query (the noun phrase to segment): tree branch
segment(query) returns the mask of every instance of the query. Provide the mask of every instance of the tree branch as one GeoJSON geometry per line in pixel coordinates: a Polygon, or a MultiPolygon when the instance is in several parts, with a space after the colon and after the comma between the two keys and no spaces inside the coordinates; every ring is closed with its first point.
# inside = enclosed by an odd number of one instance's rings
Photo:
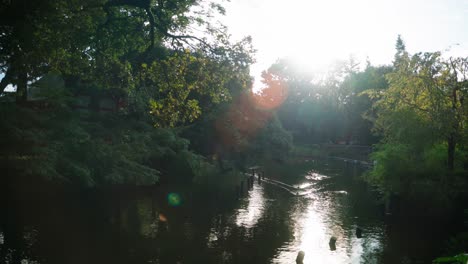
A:
{"type": "Polygon", "coordinates": [[[152,50],[154,48],[155,40],[155,31],[154,29],[156,25],[154,16],[151,10],[151,8],[149,4],[145,9],[148,16],[149,21],[150,25],[150,45],[148,48],[148,50],[152,50]]]}
{"type": "Polygon", "coordinates": [[[149,22],[150,26],[150,44],[146,51],[148,51],[154,48],[155,45],[156,29],[165,37],[174,39],[179,40],[191,46],[192,46],[188,40],[196,40],[211,51],[214,52],[214,48],[208,43],[204,39],[191,35],[176,35],[169,32],[167,28],[162,25],[163,19],[158,11],[164,9],[163,2],[164,1],[158,0],[157,7],[158,9],[154,14],[151,5],[151,0],[111,0],[104,5],[104,9],[109,16],[109,8],[119,6],[128,6],[140,8],[144,9],[148,17],[149,22]]]}

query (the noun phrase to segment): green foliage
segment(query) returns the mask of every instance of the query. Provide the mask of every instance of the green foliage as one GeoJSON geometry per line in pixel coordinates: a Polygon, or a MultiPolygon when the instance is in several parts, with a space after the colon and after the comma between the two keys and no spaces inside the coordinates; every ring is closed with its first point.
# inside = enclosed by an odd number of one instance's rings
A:
{"type": "Polygon", "coordinates": [[[460,264],[464,264],[468,262],[468,255],[464,254],[460,254],[452,257],[441,257],[434,260],[433,263],[443,263],[460,264]]]}
{"type": "Polygon", "coordinates": [[[345,94],[342,107],[345,118],[345,130],[355,138],[355,140],[363,144],[370,145],[377,142],[378,137],[372,131],[372,122],[375,118],[374,114],[371,110],[373,101],[364,91],[370,91],[377,92],[382,91],[388,88],[388,83],[385,78],[385,74],[391,71],[391,67],[385,66],[376,67],[368,64],[364,71],[360,72],[354,72],[347,76],[341,85],[342,93],[345,94]]]}
{"type": "Polygon", "coordinates": [[[468,232],[464,232],[458,233],[458,234],[452,237],[447,241],[445,243],[445,249],[446,253],[449,253],[446,255],[454,254],[465,251],[468,245],[468,232]]]}
{"type": "MultiPolygon", "coordinates": [[[[435,176],[443,176],[446,172],[446,160],[447,146],[444,144],[437,144],[428,149],[423,152],[422,158],[424,162],[420,167],[423,168],[429,177],[432,175],[435,176]]],[[[460,169],[463,167],[459,166],[458,168],[460,169]]]]}
{"type": "Polygon", "coordinates": [[[251,139],[248,144],[248,148],[246,152],[248,158],[254,161],[265,162],[274,160],[278,161],[282,161],[286,160],[292,150],[292,138],[291,134],[284,129],[281,124],[277,117],[274,115],[260,132],[251,139]]]}
{"type": "Polygon", "coordinates": [[[17,177],[40,177],[51,180],[56,180],[89,187],[98,185],[117,184],[147,185],[156,183],[161,175],[181,175],[182,180],[189,181],[201,171],[201,157],[188,151],[188,141],[178,137],[172,130],[164,129],[156,129],[146,122],[133,120],[121,114],[104,114],[91,112],[85,113],[71,111],[66,108],[58,108],[37,112],[30,109],[4,104],[2,108],[2,114],[5,118],[1,124],[4,135],[2,142],[1,162],[2,168],[14,171],[17,177]]]}
{"type": "MultiPolygon", "coordinates": [[[[463,189],[466,184],[466,180],[463,176],[459,176],[455,173],[447,177],[446,161],[447,145],[443,144],[427,145],[422,150],[417,144],[392,142],[379,144],[371,155],[371,159],[375,161],[374,166],[370,172],[365,175],[366,180],[380,189],[383,194],[398,194],[403,197],[416,198],[420,199],[424,197],[432,200],[453,198],[465,191],[463,189]]],[[[460,157],[458,157],[456,171],[463,171],[460,157]]]]}
{"type": "Polygon", "coordinates": [[[265,84],[266,95],[274,93],[275,82],[268,82],[269,79],[276,80],[283,80],[282,87],[286,96],[277,108],[278,116],[285,128],[292,133],[297,144],[305,144],[344,141],[348,143],[368,144],[375,143],[376,139],[371,132],[372,124],[369,119],[372,102],[372,98],[361,92],[372,89],[376,91],[386,89],[388,84],[384,76],[392,69],[385,66],[379,67],[367,66],[364,71],[358,71],[356,62],[352,58],[348,61],[339,62],[330,71],[323,75],[315,74],[306,74],[295,68],[291,62],[282,60],[271,66],[264,74],[267,78],[265,84]],[[367,117],[363,116],[367,113],[367,117]]]}
{"type": "Polygon", "coordinates": [[[402,39],[398,37],[397,46],[397,52],[394,63],[394,70],[386,75],[389,85],[388,89],[382,90],[369,90],[364,93],[374,100],[373,113],[374,130],[383,136],[383,140],[372,157],[378,163],[369,174],[367,179],[378,186],[387,194],[398,193],[404,196],[430,197],[441,198],[456,197],[460,192],[464,192],[460,186],[466,186],[466,179],[462,175],[466,171],[462,163],[466,163],[464,136],[466,117],[466,106],[463,99],[466,94],[466,59],[460,58],[443,59],[440,53],[418,53],[412,56],[406,52],[402,39]]]}
{"type": "MultiPolygon", "coordinates": [[[[423,138],[428,141],[428,145],[445,141],[449,146],[448,150],[447,165],[451,171],[454,167],[454,157],[456,146],[460,141],[465,128],[466,116],[466,106],[463,99],[467,92],[466,83],[468,76],[466,72],[468,65],[466,58],[451,58],[447,60],[442,58],[440,53],[418,53],[411,56],[399,49],[395,63],[395,70],[386,76],[390,85],[388,89],[381,93],[373,93],[378,99],[373,106],[378,112],[375,129],[383,134],[386,139],[399,141],[409,135],[408,140],[418,142],[423,138]],[[409,117],[410,121],[402,121],[402,116],[409,117]],[[428,133],[420,133],[427,129],[428,133]],[[417,133],[412,133],[416,129],[417,133]]],[[[401,42],[397,46],[402,46],[401,42]]]]}
{"type": "Polygon", "coordinates": [[[224,25],[211,23],[216,13],[225,13],[222,5],[202,0],[151,1],[147,0],[58,1],[38,0],[7,1],[0,9],[0,73],[6,74],[0,84],[2,120],[0,124],[2,131],[0,158],[1,165],[19,177],[39,177],[86,186],[113,184],[129,184],[144,185],[156,183],[159,178],[172,176],[172,180],[189,181],[209,166],[201,157],[188,150],[189,142],[179,137],[173,128],[192,123],[214,105],[229,101],[235,93],[246,88],[250,81],[249,70],[253,51],[250,37],[233,43],[224,25]],[[11,98],[3,92],[8,84],[17,85],[16,99],[18,106],[7,103],[11,98]],[[236,83],[235,89],[231,89],[232,83],[236,83]]]}
{"type": "Polygon", "coordinates": [[[374,128],[378,131],[385,130],[386,142],[396,142],[406,144],[410,144],[418,150],[423,151],[425,147],[429,146],[437,141],[434,131],[428,121],[423,119],[413,111],[406,109],[388,112],[386,115],[380,114],[379,118],[375,121],[374,128]]]}
{"type": "Polygon", "coordinates": [[[208,102],[217,103],[230,99],[227,83],[233,79],[239,79],[245,88],[249,80],[248,67],[253,60],[251,55],[253,51],[250,38],[246,38],[238,42],[231,42],[225,26],[211,23],[215,13],[225,13],[221,5],[202,0],[191,1],[181,0],[173,1],[125,0],[79,1],[21,0],[8,2],[0,8],[0,28],[3,33],[0,37],[0,73],[6,74],[0,84],[0,94],[8,84],[18,85],[17,97],[25,101],[28,96],[28,82],[33,84],[39,79],[52,72],[62,77],[69,88],[108,89],[133,99],[127,102],[137,104],[129,106],[129,110],[147,114],[150,110],[153,115],[155,124],[159,127],[177,126],[193,121],[200,116],[208,102]],[[195,23],[198,31],[192,30],[195,23]]]}
{"type": "Polygon", "coordinates": [[[233,79],[240,76],[232,76],[234,70],[231,64],[221,61],[217,61],[199,54],[186,50],[182,53],[176,53],[162,60],[155,61],[149,66],[143,64],[140,74],[140,82],[142,86],[140,89],[144,94],[150,98],[149,105],[150,112],[154,117],[155,124],[159,127],[172,127],[183,124],[188,122],[192,122],[200,116],[203,110],[207,110],[205,105],[200,105],[199,101],[208,102],[215,104],[227,101],[231,99],[230,91],[228,89],[228,83],[233,79]]]}
{"type": "Polygon", "coordinates": [[[408,145],[400,144],[384,144],[378,146],[377,151],[372,153],[371,158],[376,161],[373,169],[367,176],[368,181],[383,189],[383,193],[398,193],[402,192],[415,172],[416,166],[414,165],[417,161],[412,154],[410,147],[408,145]]]}
{"type": "Polygon", "coordinates": [[[459,233],[454,236],[452,236],[449,240],[445,242],[445,255],[451,256],[455,254],[458,254],[452,257],[445,257],[437,258],[433,263],[462,263],[464,264],[468,262],[468,254],[459,254],[461,252],[465,252],[468,247],[468,209],[465,209],[463,212],[464,227],[465,227],[464,231],[459,233]]]}
{"type": "MultiPolygon", "coordinates": [[[[212,112],[206,115],[198,122],[184,129],[183,135],[192,141],[191,147],[197,152],[209,157],[218,164],[218,168],[222,171],[234,170],[238,169],[241,170],[253,165],[269,160],[285,160],[292,148],[292,136],[282,126],[274,111],[262,109],[258,108],[256,102],[258,99],[255,95],[240,91],[231,103],[223,103],[213,108],[212,112]]],[[[239,85],[234,83],[232,89],[239,85]]]]}

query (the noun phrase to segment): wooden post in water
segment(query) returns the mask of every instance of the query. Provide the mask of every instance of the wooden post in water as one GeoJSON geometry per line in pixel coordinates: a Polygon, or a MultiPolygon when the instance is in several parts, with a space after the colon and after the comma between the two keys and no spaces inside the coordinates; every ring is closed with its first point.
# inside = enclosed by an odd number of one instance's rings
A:
{"type": "Polygon", "coordinates": [[[362,229],[358,227],[356,229],[356,237],[358,238],[362,238],[362,229]]]}
{"type": "Polygon", "coordinates": [[[330,238],[329,245],[331,251],[335,251],[336,249],[336,244],[337,238],[333,236],[330,238]]]}
{"type": "Polygon", "coordinates": [[[303,251],[299,251],[296,259],[296,263],[299,264],[303,264],[303,260],[305,255],[305,252],[303,251]]]}

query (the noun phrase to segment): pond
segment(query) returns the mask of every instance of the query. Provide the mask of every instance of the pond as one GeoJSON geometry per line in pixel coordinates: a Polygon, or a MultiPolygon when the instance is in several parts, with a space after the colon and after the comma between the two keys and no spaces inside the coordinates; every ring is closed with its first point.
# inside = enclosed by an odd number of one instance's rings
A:
{"type": "Polygon", "coordinates": [[[397,216],[387,215],[377,196],[357,178],[364,170],[357,165],[334,160],[313,160],[297,164],[277,166],[266,171],[266,176],[300,188],[299,193],[292,193],[272,184],[255,181],[253,188],[243,197],[238,200],[228,194],[217,199],[199,199],[180,186],[165,186],[149,190],[90,192],[72,191],[60,194],[45,193],[33,198],[24,194],[3,203],[0,214],[3,229],[0,233],[1,262],[41,263],[45,264],[80,263],[294,263],[299,250],[305,251],[304,263],[429,263],[439,253],[447,235],[443,227],[449,223],[447,219],[433,218],[421,219],[409,214],[397,216]],[[329,242],[331,237],[336,237],[336,248],[332,247],[329,242]],[[363,233],[359,236],[355,233],[358,228],[363,233]]]}

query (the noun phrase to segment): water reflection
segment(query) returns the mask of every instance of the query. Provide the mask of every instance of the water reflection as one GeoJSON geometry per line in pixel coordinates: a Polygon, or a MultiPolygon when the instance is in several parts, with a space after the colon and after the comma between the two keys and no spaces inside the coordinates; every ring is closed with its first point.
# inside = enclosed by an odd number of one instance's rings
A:
{"type": "MultiPolygon", "coordinates": [[[[175,207],[169,204],[167,198],[169,193],[175,193],[171,186],[154,190],[150,193],[132,191],[124,195],[120,190],[113,195],[96,193],[92,196],[88,193],[59,197],[26,200],[23,204],[0,210],[0,260],[16,257],[18,264],[22,259],[39,261],[43,264],[84,263],[182,263],[186,264],[195,263],[215,264],[224,263],[294,263],[299,250],[305,252],[304,263],[389,263],[401,263],[405,255],[411,257],[411,261],[422,259],[411,256],[420,241],[432,241],[424,226],[417,224],[388,224],[370,194],[353,180],[357,169],[342,163],[328,163],[312,162],[303,166],[283,166],[270,175],[278,180],[300,189],[293,192],[283,189],[278,185],[256,182],[246,197],[238,201],[232,198],[209,201],[202,199],[183,203],[175,207]],[[336,250],[330,250],[329,240],[336,236],[336,250]],[[362,231],[361,239],[356,233],[358,226],[362,231]],[[14,248],[11,254],[1,249],[14,248]]],[[[426,250],[428,243],[417,254],[430,260],[431,255],[426,250]]],[[[176,190],[183,198],[190,197],[185,190],[176,190]]]]}
{"type": "Polygon", "coordinates": [[[263,186],[255,183],[253,189],[249,193],[247,199],[247,205],[245,205],[245,202],[242,203],[237,211],[236,221],[236,225],[240,227],[252,228],[257,224],[259,220],[262,216],[265,209],[265,199],[264,195],[263,186]]]}
{"type": "Polygon", "coordinates": [[[299,182],[296,186],[310,191],[308,195],[304,197],[296,198],[296,203],[290,214],[294,227],[294,241],[287,243],[279,249],[277,254],[274,259],[274,263],[292,263],[296,257],[297,253],[301,250],[305,252],[305,256],[304,263],[354,263],[377,263],[377,255],[368,254],[379,249],[381,236],[375,236],[375,234],[366,234],[367,238],[359,238],[355,237],[356,224],[349,225],[349,218],[343,218],[342,213],[350,209],[347,205],[348,196],[348,191],[344,190],[330,190],[330,185],[325,181],[331,178],[330,176],[321,174],[315,171],[311,171],[305,175],[303,182],[299,182]],[[333,240],[336,238],[336,248],[333,240]]]}

